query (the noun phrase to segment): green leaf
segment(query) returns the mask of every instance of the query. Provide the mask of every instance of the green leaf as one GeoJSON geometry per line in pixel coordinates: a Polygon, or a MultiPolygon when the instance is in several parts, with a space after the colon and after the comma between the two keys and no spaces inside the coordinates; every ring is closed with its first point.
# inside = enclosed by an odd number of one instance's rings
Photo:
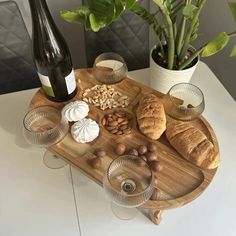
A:
{"type": "Polygon", "coordinates": [[[85,6],[79,6],[78,8],[68,11],[61,11],[61,17],[65,20],[69,22],[76,23],[80,23],[84,24],[85,28],[88,30],[92,30],[96,32],[102,28],[109,25],[113,22],[116,21],[119,16],[124,12],[127,7],[131,7],[138,0],[87,0],[85,6]]]}
{"type": "Polygon", "coordinates": [[[117,19],[121,14],[124,10],[125,8],[125,4],[124,6],[121,0],[115,0],[115,14],[113,16],[113,21],[117,19]]]}
{"type": "Polygon", "coordinates": [[[89,15],[89,12],[87,8],[85,7],[81,7],[81,9],[74,10],[68,11],[70,10],[64,10],[60,12],[61,17],[66,21],[68,22],[79,23],[84,23],[86,20],[87,15],[89,15]]]}
{"type": "Polygon", "coordinates": [[[235,23],[236,23],[236,3],[234,2],[229,2],[228,4],[231,10],[235,23]]]}
{"type": "Polygon", "coordinates": [[[236,45],[235,45],[232,50],[230,56],[231,57],[235,57],[236,55],[236,45]]]}
{"type": "Polygon", "coordinates": [[[190,41],[192,42],[196,40],[198,38],[198,34],[196,33],[194,34],[192,34],[191,37],[190,41]]]}
{"type": "Polygon", "coordinates": [[[164,5],[170,14],[171,11],[171,0],[166,0],[164,1],[163,2],[164,5]]]}
{"type": "Polygon", "coordinates": [[[89,16],[89,17],[91,28],[94,32],[98,32],[100,28],[102,28],[103,23],[102,25],[99,21],[98,22],[94,14],[92,12],[89,16]]]}
{"type": "Polygon", "coordinates": [[[206,57],[211,56],[222,50],[227,44],[229,40],[229,37],[227,33],[226,32],[222,32],[212,40],[204,47],[202,52],[201,55],[202,57],[206,57]]]}
{"type": "Polygon", "coordinates": [[[136,0],[120,0],[122,3],[123,1],[123,3],[125,7],[125,9],[129,9],[133,7],[133,5],[138,1],[136,0]]]}
{"type": "Polygon", "coordinates": [[[197,7],[192,4],[188,4],[183,8],[183,12],[182,12],[185,17],[188,18],[192,18],[197,9],[197,7]]]}
{"type": "Polygon", "coordinates": [[[151,28],[152,26],[152,28],[156,34],[157,35],[161,35],[162,31],[164,31],[164,30],[157,20],[157,19],[154,14],[149,13],[146,9],[142,7],[137,4],[135,4],[130,10],[141,17],[146,21],[151,28]]]}

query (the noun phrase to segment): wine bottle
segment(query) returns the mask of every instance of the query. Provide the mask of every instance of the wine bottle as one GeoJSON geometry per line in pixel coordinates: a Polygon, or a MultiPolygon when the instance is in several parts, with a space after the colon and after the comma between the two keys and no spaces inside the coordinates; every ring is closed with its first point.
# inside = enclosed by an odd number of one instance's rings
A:
{"type": "Polygon", "coordinates": [[[50,14],[47,4],[45,0],[29,0],[32,18],[32,49],[35,63],[38,74],[45,94],[48,99],[57,102],[63,102],[69,100],[75,96],[77,92],[75,77],[70,54],[69,49],[62,35],[59,31],[50,14]]]}

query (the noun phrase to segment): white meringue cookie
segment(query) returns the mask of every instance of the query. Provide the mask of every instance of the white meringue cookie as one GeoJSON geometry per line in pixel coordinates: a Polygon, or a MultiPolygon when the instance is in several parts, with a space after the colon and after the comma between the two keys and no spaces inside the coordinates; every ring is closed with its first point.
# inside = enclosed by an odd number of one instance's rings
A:
{"type": "Polygon", "coordinates": [[[66,118],[69,122],[77,121],[84,118],[88,115],[89,109],[89,107],[87,103],[83,101],[73,101],[75,102],[71,102],[64,106],[63,110],[62,108],[62,113],[66,118]]]}
{"type": "Polygon", "coordinates": [[[99,129],[99,125],[94,120],[85,118],[83,119],[78,121],[72,125],[71,130],[72,137],[74,138],[76,142],[83,143],[87,143],[92,141],[96,138],[98,137],[100,128],[99,129]]]}

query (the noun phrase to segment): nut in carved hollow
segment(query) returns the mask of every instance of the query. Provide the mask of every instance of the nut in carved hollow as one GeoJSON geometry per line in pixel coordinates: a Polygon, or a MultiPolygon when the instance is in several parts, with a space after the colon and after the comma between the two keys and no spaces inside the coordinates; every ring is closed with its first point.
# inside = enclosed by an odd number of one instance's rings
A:
{"type": "Polygon", "coordinates": [[[124,111],[116,111],[112,113],[110,113],[108,114],[103,117],[101,121],[101,125],[109,132],[112,134],[118,135],[129,134],[131,133],[132,119],[130,118],[131,116],[130,114],[124,111]]]}

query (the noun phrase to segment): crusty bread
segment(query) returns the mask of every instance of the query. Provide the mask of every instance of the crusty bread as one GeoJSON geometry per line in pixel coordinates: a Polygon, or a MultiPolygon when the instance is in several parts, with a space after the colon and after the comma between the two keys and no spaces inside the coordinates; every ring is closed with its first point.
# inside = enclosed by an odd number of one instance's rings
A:
{"type": "Polygon", "coordinates": [[[213,144],[209,141],[204,133],[197,128],[192,126],[188,123],[180,122],[171,122],[173,123],[168,123],[166,131],[166,136],[170,143],[183,157],[191,162],[196,165],[203,168],[210,169],[214,169],[220,164],[219,155],[215,152],[213,144]]]}
{"type": "Polygon", "coordinates": [[[144,95],[140,100],[139,105],[137,109],[136,116],[137,114],[137,119],[140,131],[145,135],[151,139],[155,140],[159,139],[163,132],[165,131],[166,127],[166,118],[163,105],[160,101],[156,96],[152,94],[147,94],[149,95],[144,95]]]}

